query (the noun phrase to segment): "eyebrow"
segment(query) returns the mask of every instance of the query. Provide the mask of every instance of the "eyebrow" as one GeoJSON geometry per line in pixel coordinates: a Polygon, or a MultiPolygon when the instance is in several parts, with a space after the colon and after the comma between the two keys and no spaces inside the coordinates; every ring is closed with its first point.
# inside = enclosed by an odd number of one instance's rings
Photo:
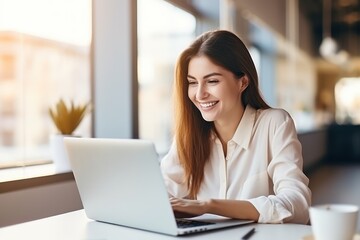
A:
{"type": "MultiPolygon", "coordinates": [[[[204,76],[203,79],[204,79],[214,76],[223,76],[221,75],[223,74],[219,73],[213,72],[215,73],[211,73],[204,76]]],[[[188,75],[187,78],[196,79],[196,78],[190,75],[188,75]]]]}

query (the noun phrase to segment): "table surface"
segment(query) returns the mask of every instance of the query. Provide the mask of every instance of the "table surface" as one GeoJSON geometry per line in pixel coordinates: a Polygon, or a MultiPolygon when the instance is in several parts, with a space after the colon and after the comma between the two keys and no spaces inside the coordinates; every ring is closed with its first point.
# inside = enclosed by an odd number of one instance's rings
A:
{"type": "Polygon", "coordinates": [[[22,240],[26,239],[49,240],[47,239],[58,240],[70,240],[74,239],[81,240],[113,240],[117,239],[136,240],[140,240],[144,239],[148,240],[155,239],[153,240],[179,239],[183,238],[190,239],[196,239],[217,240],[221,239],[232,240],[240,240],[242,236],[246,234],[251,228],[255,227],[255,232],[249,240],[261,240],[266,239],[283,240],[298,240],[305,239],[312,234],[311,226],[307,225],[293,224],[253,224],[201,233],[194,234],[186,236],[176,237],[140,230],[94,221],[87,218],[84,210],[80,210],[38,220],[11,226],[0,228],[0,239],[22,240]]]}

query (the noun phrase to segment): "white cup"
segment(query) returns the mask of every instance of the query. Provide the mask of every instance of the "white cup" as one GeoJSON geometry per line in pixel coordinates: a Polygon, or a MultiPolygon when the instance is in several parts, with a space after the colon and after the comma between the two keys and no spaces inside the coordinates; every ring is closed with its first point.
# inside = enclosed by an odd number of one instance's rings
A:
{"type": "Polygon", "coordinates": [[[315,240],[352,240],[356,232],[359,207],[355,205],[343,204],[327,204],[323,205],[311,206],[309,211],[313,234],[315,240]]]}

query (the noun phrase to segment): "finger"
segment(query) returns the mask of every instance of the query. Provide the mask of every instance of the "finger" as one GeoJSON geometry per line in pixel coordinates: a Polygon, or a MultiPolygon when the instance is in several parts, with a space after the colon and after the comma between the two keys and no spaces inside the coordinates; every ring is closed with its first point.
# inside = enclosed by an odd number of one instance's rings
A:
{"type": "Polygon", "coordinates": [[[179,201],[177,198],[176,198],[173,197],[169,199],[171,204],[175,203],[179,201]]]}

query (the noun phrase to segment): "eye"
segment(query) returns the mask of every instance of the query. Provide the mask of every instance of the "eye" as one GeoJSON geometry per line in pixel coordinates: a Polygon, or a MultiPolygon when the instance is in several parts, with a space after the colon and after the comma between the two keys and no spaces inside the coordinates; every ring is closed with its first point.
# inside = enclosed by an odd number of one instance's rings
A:
{"type": "Polygon", "coordinates": [[[210,84],[215,84],[219,82],[219,80],[215,79],[209,79],[207,82],[210,84]]]}
{"type": "Polygon", "coordinates": [[[194,85],[197,84],[197,81],[193,80],[188,80],[188,84],[190,85],[194,85]]]}

